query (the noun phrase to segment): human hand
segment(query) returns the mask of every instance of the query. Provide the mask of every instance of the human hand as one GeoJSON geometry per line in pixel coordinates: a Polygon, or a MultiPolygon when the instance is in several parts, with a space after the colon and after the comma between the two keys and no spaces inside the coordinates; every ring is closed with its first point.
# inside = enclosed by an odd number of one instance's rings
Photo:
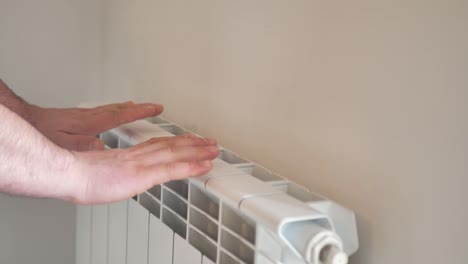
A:
{"type": "Polygon", "coordinates": [[[50,140],[61,147],[71,150],[77,151],[104,150],[104,143],[95,137],[100,133],[118,126],[122,124],[149,117],[159,115],[163,110],[163,106],[156,104],[135,104],[130,102],[102,106],[90,109],[80,108],[59,109],[51,108],[43,108],[32,105],[28,105],[28,116],[26,119],[38,130],[50,140]]]}
{"type": "Polygon", "coordinates": [[[0,104],[0,147],[0,192],[33,197],[54,198],[85,204],[105,203],[127,199],[154,186],[168,181],[203,175],[209,172],[212,167],[211,161],[219,155],[216,141],[212,139],[202,139],[190,134],[176,137],[164,138],[156,138],[126,149],[115,149],[106,151],[75,152],[61,148],[46,138],[21,117],[0,104]]]}
{"type": "Polygon", "coordinates": [[[68,183],[69,188],[63,188],[72,190],[73,194],[69,199],[76,203],[85,204],[108,203],[128,198],[147,190],[155,185],[174,180],[203,175],[209,172],[212,167],[211,161],[220,154],[215,139],[202,139],[189,134],[183,136],[163,138],[155,138],[135,146],[125,149],[115,149],[107,151],[74,152],[75,161],[71,163],[73,172],[72,181],[68,183]]]}

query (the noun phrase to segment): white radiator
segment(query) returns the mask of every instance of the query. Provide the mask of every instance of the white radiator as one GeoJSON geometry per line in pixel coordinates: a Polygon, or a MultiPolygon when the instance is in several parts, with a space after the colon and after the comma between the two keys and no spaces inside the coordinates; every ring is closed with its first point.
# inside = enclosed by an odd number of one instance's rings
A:
{"type": "MultiPolygon", "coordinates": [[[[203,177],[171,182],[157,186],[131,199],[110,205],[78,206],[77,213],[76,264],[206,264],[210,263],[229,264],[270,264],[274,263],[309,264],[346,264],[348,256],[354,253],[358,248],[356,224],[353,212],[278,175],[221,147],[221,156],[214,161],[214,170],[203,177]]],[[[104,133],[100,136],[109,148],[125,148],[155,137],[173,136],[188,132],[184,128],[158,117],[128,124],[104,133]]]]}

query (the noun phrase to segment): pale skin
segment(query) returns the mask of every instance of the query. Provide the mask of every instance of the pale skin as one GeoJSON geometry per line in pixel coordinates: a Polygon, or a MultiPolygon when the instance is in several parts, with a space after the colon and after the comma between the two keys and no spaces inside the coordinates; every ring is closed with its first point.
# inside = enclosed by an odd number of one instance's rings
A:
{"type": "Polygon", "coordinates": [[[104,145],[95,135],[125,123],[160,114],[163,110],[162,105],[125,103],[109,105],[91,109],[59,109],[43,108],[29,104],[17,96],[0,79],[0,192],[24,196],[60,199],[80,204],[92,204],[113,202],[129,198],[150,188],[155,185],[169,181],[204,175],[212,169],[211,161],[220,154],[215,139],[200,138],[190,135],[166,138],[156,138],[127,149],[103,150],[104,145]]]}

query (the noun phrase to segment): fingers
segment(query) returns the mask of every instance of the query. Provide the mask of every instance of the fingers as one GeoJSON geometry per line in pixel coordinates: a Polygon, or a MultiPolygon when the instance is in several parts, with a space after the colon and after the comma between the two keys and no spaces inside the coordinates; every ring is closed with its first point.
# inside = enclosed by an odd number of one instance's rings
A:
{"type": "Polygon", "coordinates": [[[147,166],[153,164],[161,164],[179,162],[190,162],[207,160],[211,160],[216,158],[219,154],[219,149],[215,146],[186,146],[182,147],[170,147],[162,149],[155,152],[146,153],[145,155],[140,155],[139,158],[144,165],[147,166]]]}
{"type": "Polygon", "coordinates": [[[76,135],[72,135],[61,132],[54,134],[54,139],[51,140],[61,147],[71,150],[83,152],[81,151],[104,150],[104,143],[96,137],[76,135]]]}
{"type": "Polygon", "coordinates": [[[128,198],[138,193],[142,193],[155,185],[170,181],[199,176],[207,174],[213,167],[212,160],[219,156],[219,151],[216,140],[199,138],[192,135],[152,139],[146,142],[130,148],[98,152],[91,152],[79,154],[85,162],[85,171],[92,171],[88,176],[84,198],[76,199],[81,203],[96,203],[111,202],[128,198]],[[95,161],[99,160],[101,165],[96,168],[95,161]]]}
{"type": "MultiPolygon", "coordinates": [[[[168,181],[203,175],[207,174],[212,168],[212,160],[219,156],[219,150],[214,139],[208,139],[194,138],[189,135],[184,137],[177,137],[155,140],[157,143],[150,145],[145,148],[141,148],[139,154],[135,156],[126,157],[127,160],[135,160],[143,166],[139,173],[142,177],[132,178],[139,187],[138,193],[142,192],[157,184],[160,184],[168,181]]],[[[130,148],[126,151],[132,151],[130,148]]]]}
{"type": "MultiPolygon", "coordinates": [[[[144,192],[155,185],[164,183],[169,181],[204,175],[208,173],[212,168],[212,162],[209,160],[218,155],[215,155],[202,157],[196,154],[194,158],[175,158],[166,163],[158,162],[150,162],[145,165],[143,160],[139,159],[131,159],[121,153],[129,151],[129,149],[120,149],[117,150],[81,153],[77,153],[83,163],[80,168],[86,168],[80,170],[79,178],[86,179],[86,189],[78,191],[74,201],[78,203],[86,204],[107,203],[129,198],[137,194],[144,192]],[[96,160],[100,161],[101,166],[95,166],[96,160]],[[83,171],[88,174],[82,174],[83,171]]],[[[155,157],[161,154],[158,152],[147,155],[155,157]]],[[[201,147],[199,152],[202,152],[201,147]]]]}
{"type": "Polygon", "coordinates": [[[151,104],[147,103],[143,104],[135,104],[131,102],[126,102],[128,103],[115,104],[103,106],[88,110],[86,114],[85,123],[82,127],[81,131],[66,131],[74,134],[95,135],[113,128],[123,124],[158,115],[163,112],[163,106],[158,104],[151,104]]]}
{"type": "Polygon", "coordinates": [[[214,139],[208,138],[200,138],[190,134],[174,137],[153,138],[132,148],[133,155],[137,156],[143,154],[160,150],[166,148],[172,148],[194,146],[216,146],[218,142],[214,139]]]}

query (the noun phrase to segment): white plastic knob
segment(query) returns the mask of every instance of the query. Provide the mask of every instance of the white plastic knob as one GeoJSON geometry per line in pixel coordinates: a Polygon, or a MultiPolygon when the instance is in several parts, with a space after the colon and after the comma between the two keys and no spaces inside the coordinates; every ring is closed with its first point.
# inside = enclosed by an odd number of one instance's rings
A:
{"type": "Polygon", "coordinates": [[[338,248],[334,246],[327,246],[322,250],[321,255],[321,259],[322,263],[327,264],[347,264],[348,262],[348,256],[342,251],[338,248]]]}

